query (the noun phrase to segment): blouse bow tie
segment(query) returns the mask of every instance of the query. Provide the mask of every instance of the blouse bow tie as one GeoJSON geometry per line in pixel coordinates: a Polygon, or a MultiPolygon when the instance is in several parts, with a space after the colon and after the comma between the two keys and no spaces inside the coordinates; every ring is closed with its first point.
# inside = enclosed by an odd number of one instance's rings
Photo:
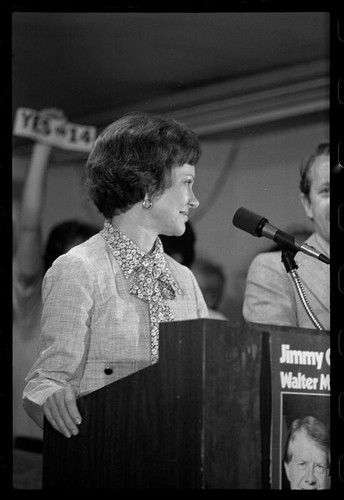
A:
{"type": "Polygon", "coordinates": [[[176,298],[176,293],[183,293],[175,281],[166,263],[162,243],[157,237],[152,254],[146,254],[140,250],[138,246],[108,221],[107,220],[101,233],[119,264],[125,278],[128,279],[133,276],[131,285],[129,289],[129,293],[134,295],[148,304],[149,308],[151,339],[151,364],[156,363],[159,358],[159,323],[173,321],[174,316],[165,300],[172,300],[176,298]]]}
{"type": "Polygon", "coordinates": [[[158,301],[159,299],[168,300],[174,300],[179,289],[166,267],[165,261],[161,264],[153,262],[144,257],[139,265],[134,268],[134,272],[135,272],[132,285],[128,292],[135,295],[140,299],[149,303],[158,301]]]}

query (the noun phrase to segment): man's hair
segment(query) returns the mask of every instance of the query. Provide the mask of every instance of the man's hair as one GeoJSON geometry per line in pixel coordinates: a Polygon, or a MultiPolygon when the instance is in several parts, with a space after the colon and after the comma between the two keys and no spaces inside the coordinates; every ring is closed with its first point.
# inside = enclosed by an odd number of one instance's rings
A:
{"type": "Polygon", "coordinates": [[[329,142],[324,142],[319,144],[315,152],[309,156],[308,156],[301,162],[300,169],[300,183],[299,185],[300,191],[308,197],[309,195],[311,184],[311,179],[310,172],[311,174],[311,169],[317,158],[324,155],[330,155],[330,146],[329,142]]]}
{"type": "Polygon", "coordinates": [[[319,448],[323,450],[327,454],[328,466],[330,466],[330,439],[328,430],[324,423],[312,416],[307,416],[302,419],[296,419],[293,421],[288,433],[284,453],[284,462],[289,463],[292,458],[292,453],[290,449],[290,445],[294,440],[297,434],[301,431],[305,431],[310,438],[317,444],[319,448]]]}

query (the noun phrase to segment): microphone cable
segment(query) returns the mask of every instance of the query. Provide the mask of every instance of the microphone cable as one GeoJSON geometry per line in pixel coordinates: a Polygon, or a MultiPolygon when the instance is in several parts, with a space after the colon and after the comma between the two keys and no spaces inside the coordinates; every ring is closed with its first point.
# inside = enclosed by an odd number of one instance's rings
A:
{"type": "Polygon", "coordinates": [[[304,290],[302,283],[298,274],[296,270],[291,270],[290,273],[292,280],[296,287],[297,292],[308,315],[317,329],[321,330],[325,330],[323,326],[317,318],[312,309],[309,303],[304,290]]]}
{"type": "Polygon", "coordinates": [[[325,330],[323,326],[316,316],[312,309],[306,296],[302,282],[297,271],[298,267],[294,259],[296,252],[295,250],[289,250],[281,247],[281,260],[284,265],[286,272],[290,275],[293,282],[296,288],[298,295],[305,310],[311,320],[318,330],[325,330]]]}

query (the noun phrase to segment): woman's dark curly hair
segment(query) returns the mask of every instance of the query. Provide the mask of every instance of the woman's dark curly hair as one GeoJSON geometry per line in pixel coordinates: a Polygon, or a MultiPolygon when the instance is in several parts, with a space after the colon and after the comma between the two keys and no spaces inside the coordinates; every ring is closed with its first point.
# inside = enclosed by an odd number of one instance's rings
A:
{"type": "Polygon", "coordinates": [[[146,194],[150,196],[159,196],[171,183],[171,171],[173,167],[183,165],[187,163],[194,165],[198,162],[200,155],[200,143],[195,133],[175,120],[141,112],[133,112],[125,115],[108,126],[98,137],[86,163],[86,187],[89,196],[97,208],[107,219],[111,219],[114,215],[125,212],[135,204],[143,200],[146,194]]]}
{"type": "Polygon", "coordinates": [[[300,174],[301,178],[299,188],[300,186],[300,191],[308,197],[310,192],[311,182],[310,174],[311,168],[318,157],[324,155],[330,155],[330,146],[329,142],[324,142],[319,144],[316,150],[313,154],[309,156],[304,159],[300,166],[300,174]]]}

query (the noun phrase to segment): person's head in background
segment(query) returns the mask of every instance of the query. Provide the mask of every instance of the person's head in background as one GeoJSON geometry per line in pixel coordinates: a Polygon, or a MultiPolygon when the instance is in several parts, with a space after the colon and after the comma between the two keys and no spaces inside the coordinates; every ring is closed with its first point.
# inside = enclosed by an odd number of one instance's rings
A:
{"type": "Polygon", "coordinates": [[[54,261],[61,255],[68,252],[72,248],[88,239],[99,231],[97,227],[90,224],[75,220],[69,220],[58,224],[51,229],[46,244],[44,256],[44,266],[45,272],[49,269],[54,261]]]}
{"type": "Polygon", "coordinates": [[[210,260],[203,258],[196,258],[191,268],[201,289],[206,303],[209,309],[217,311],[220,305],[223,296],[226,279],[224,272],[221,266],[210,261],[210,260]]]}
{"type": "Polygon", "coordinates": [[[300,167],[300,193],[301,199],[306,215],[313,222],[315,232],[328,243],[330,239],[330,146],[328,142],[324,142],[317,147],[315,153],[304,159],[300,167]]]}
{"type": "Polygon", "coordinates": [[[283,461],[286,474],[290,484],[290,489],[308,490],[323,489],[328,489],[330,486],[330,442],[328,430],[324,424],[316,418],[311,416],[294,420],[289,431],[286,443],[283,461]]]}
{"type": "Polygon", "coordinates": [[[194,230],[190,221],[187,221],[185,225],[185,232],[180,236],[173,236],[159,235],[163,245],[164,251],[180,263],[190,268],[194,262],[195,256],[195,250],[196,236],[194,230]]]}

